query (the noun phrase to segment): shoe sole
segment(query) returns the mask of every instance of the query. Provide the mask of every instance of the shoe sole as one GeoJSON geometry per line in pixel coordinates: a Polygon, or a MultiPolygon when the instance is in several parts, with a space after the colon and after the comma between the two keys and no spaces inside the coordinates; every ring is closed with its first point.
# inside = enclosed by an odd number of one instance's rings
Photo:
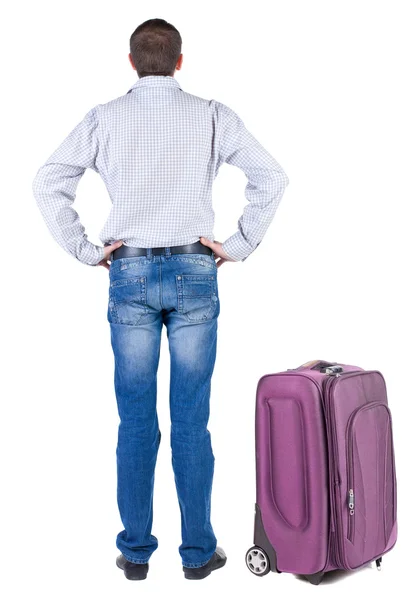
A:
{"type": "Polygon", "coordinates": [[[221,568],[226,564],[227,560],[227,558],[225,558],[222,563],[212,568],[204,574],[200,574],[194,573],[187,571],[185,571],[185,578],[191,580],[198,580],[203,579],[210,575],[212,572],[221,568]]]}

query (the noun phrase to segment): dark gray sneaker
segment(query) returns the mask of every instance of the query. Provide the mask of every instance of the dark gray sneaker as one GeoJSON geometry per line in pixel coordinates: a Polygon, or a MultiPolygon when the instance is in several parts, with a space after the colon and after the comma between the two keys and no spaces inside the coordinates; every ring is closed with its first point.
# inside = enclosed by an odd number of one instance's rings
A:
{"type": "Polygon", "coordinates": [[[119,568],[124,570],[125,577],[130,580],[142,580],[146,579],[149,568],[149,563],[141,564],[131,562],[126,559],[122,553],[116,558],[116,564],[119,568]]]}
{"type": "Polygon", "coordinates": [[[191,568],[183,566],[183,570],[185,574],[185,578],[194,580],[198,579],[202,579],[210,575],[213,570],[216,570],[224,566],[227,560],[227,558],[223,549],[218,546],[210,560],[206,564],[201,567],[191,568]]]}

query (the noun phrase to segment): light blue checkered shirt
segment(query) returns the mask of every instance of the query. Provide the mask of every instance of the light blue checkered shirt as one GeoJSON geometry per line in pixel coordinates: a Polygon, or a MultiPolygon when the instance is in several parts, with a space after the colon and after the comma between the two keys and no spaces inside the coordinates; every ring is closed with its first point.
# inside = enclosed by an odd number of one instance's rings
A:
{"type": "Polygon", "coordinates": [[[103,244],[121,240],[127,245],[147,248],[191,244],[203,236],[214,242],[214,212],[212,206],[212,187],[219,168],[224,162],[241,168],[248,180],[244,194],[248,201],[238,222],[238,230],[224,241],[223,250],[232,259],[245,260],[260,243],[270,224],[289,180],[281,166],[246,129],[242,120],[231,108],[215,100],[209,100],[184,92],[173,76],[146,76],[139,79],[125,95],[91,109],[37,172],[33,182],[33,193],[48,228],[55,239],[66,251],[85,264],[96,265],[104,258],[104,248],[89,241],[78,214],[73,207],[77,186],[86,169],[90,168],[99,173],[107,188],[113,206],[99,235],[103,244]]]}

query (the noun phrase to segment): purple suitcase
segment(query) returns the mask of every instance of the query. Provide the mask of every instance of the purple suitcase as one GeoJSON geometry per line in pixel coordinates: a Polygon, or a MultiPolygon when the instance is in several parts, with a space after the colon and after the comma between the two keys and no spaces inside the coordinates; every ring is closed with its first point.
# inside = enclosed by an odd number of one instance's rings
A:
{"type": "Polygon", "coordinates": [[[319,584],[325,572],[337,569],[352,570],[374,561],[380,567],[382,556],[394,546],[397,536],[396,481],[391,417],[384,378],[379,371],[367,371],[355,366],[312,360],[299,368],[260,377],[256,393],[256,493],[254,545],[246,554],[246,563],[251,572],[261,577],[270,571],[305,575],[312,584],[319,584]]]}

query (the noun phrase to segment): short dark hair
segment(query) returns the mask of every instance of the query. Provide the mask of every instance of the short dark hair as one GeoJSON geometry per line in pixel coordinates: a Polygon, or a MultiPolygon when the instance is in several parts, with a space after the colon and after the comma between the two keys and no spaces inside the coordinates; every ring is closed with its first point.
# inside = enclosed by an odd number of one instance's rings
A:
{"type": "Polygon", "coordinates": [[[146,21],[139,25],[130,37],[130,52],[132,56],[133,62],[139,77],[151,75],[173,75],[178,60],[181,53],[182,40],[178,31],[173,25],[162,19],[155,18],[146,21]]]}

